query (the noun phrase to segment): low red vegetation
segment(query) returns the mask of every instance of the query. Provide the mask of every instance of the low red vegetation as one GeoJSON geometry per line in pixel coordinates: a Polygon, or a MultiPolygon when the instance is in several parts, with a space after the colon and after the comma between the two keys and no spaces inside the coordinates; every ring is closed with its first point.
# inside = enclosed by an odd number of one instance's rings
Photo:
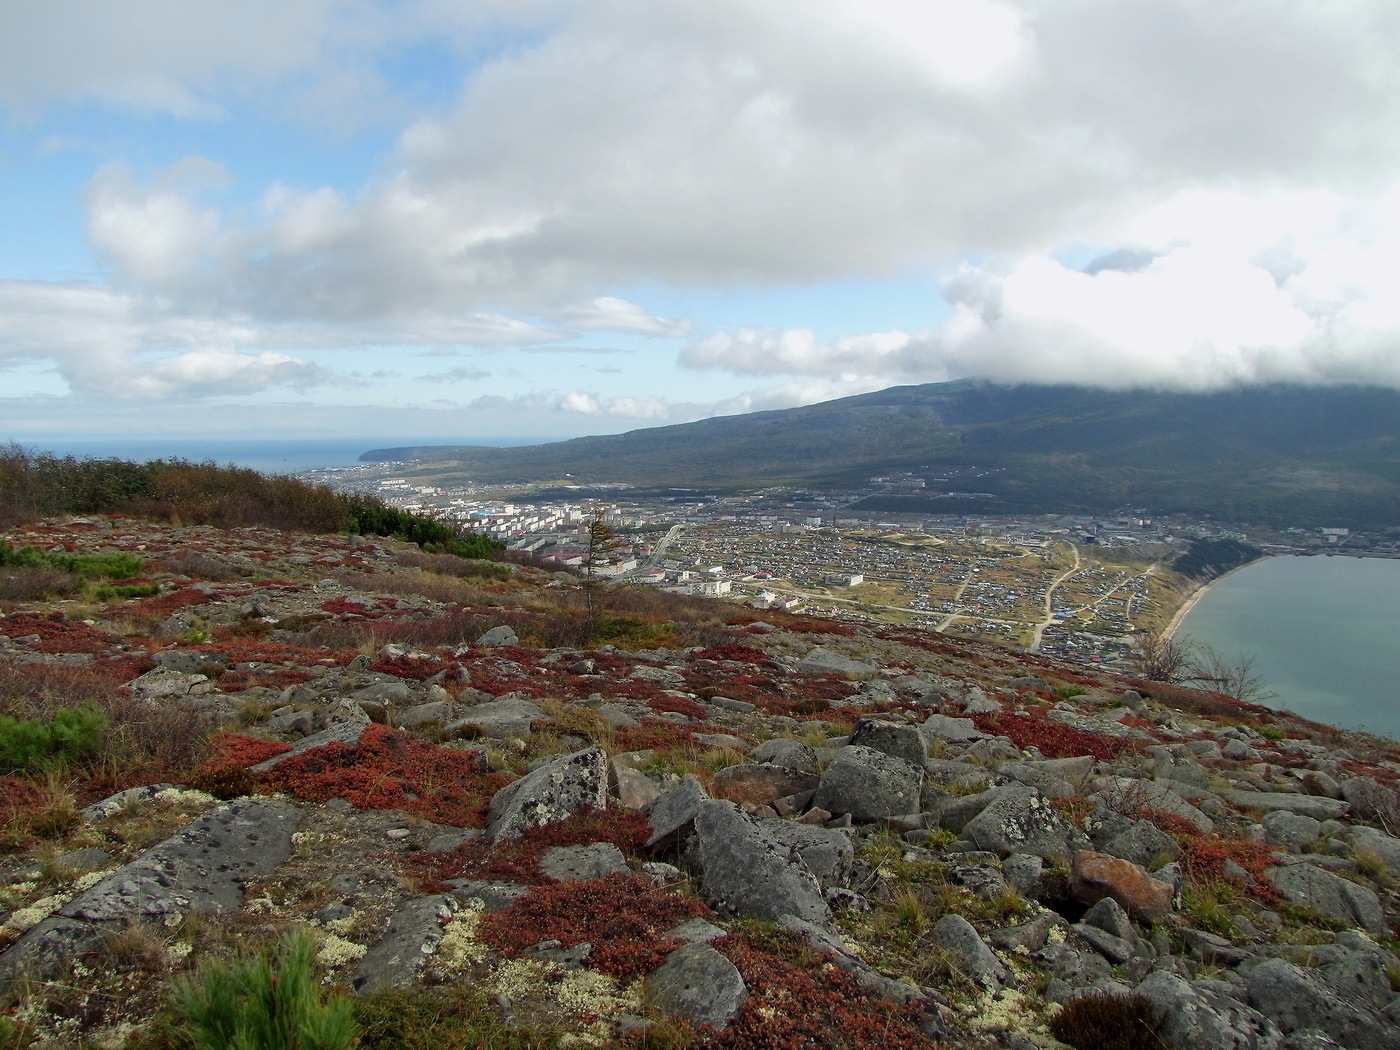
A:
{"type": "Polygon", "coordinates": [[[508,776],[486,772],[478,755],[417,741],[397,730],[374,724],[367,727],[357,746],[332,742],[291,757],[261,776],[270,783],[302,798],[319,801],[340,797],[363,809],[401,809],[437,823],[466,827],[483,826],[490,797],[512,779],[508,776]]]}
{"type": "Polygon", "coordinates": [[[1072,757],[1090,755],[1099,760],[1107,760],[1142,751],[1142,742],[1132,738],[1111,737],[1080,730],[1038,715],[1018,715],[1006,712],[973,716],[977,728],[985,732],[1007,737],[1019,748],[1035,746],[1048,758],[1072,757]]]}
{"type": "MultiPolygon", "coordinates": [[[[749,990],[749,997],[738,1018],[722,1032],[706,1033],[696,1047],[744,1050],[771,1050],[877,1048],[884,1050],[929,1050],[937,1045],[920,1031],[921,1008],[915,1005],[900,1005],[883,998],[829,962],[809,969],[763,949],[744,937],[728,936],[711,943],[738,968],[749,990]]],[[[811,953],[796,940],[793,946],[794,955],[811,953]]]]}
{"type": "Polygon", "coordinates": [[[1265,873],[1273,864],[1273,847],[1266,844],[1222,837],[1203,832],[1192,823],[1174,814],[1144,807],[1129,815],[1148,820],[1177,841],[1182,850],[1180,861],[1188,877],[1199,884],[1229,878],[1225,874],[1226,862],[1233,861],[1246,871],[1254,882],[1243,888],[1264,903],[1277,903],[1278,897],[1265,873]]]}
{"type": "Polygon", "coordinates": [[[746,663],[765,663],[773,660],[770,655],[762,650],[737,643],[727,643],[718,646],[701,650],[691,654],[691,660],[736,661],[746,663]]]}
{"type": "Polygon", "coordinates": [[[321,610],[338,616],[372,618],[382,617],[393,611],[395,600],[391,598],[377,598],[372,603],[342,596],[324,602],[321,606],[321,610]]]}
{"type": "Polygon", "coordinates": [[[708,717],[706,710],[695,702],[684,697],[672,696],[660,696],[648,701],[649,708],[658,714],[668,712],[677,713],[693,720],[702,721],[708,717]]]}
{"type": "Polygon", "coordinates": [[[456,677],[459,666],[455,661],[429,657],[417,657],[401,656],[391,658],[379,657],[373,662],[370,669],[375,672],[390,674],[402,678],[421,681],[445,671],[456,677]]]}
{"type": "Polygon", "coordinates": [[[201,589],[193,587],[187,587],[176,591],[127,604],[110,606],[107,611],[108,615],[124,615],[157,622],[165,619],[182,609],[208,603],[213,600],[212,596],[201,589]]]}
{"type": "Polygon", "coordinates": [[[1272,901],[1276,896],[1265,873],[1267,868],[1274,866],[1273,849],[1268,844],[1239,840],[1228,840],[1216,836],[1196,833],[1183,838],[1181,862],[1189,877],[1196,882],[1208,882],[1226,877],[1224,869],[1227,862],[1233,861],[1246,871],[1255,882],[1247,888],[1257,897],[1272,901]]]}
{"type": "Polygon", "coordinates": [[[643,718],[640,726],[620,728],[614,737],[613,752],[618,753],[648,750],[665,750],[688,746],[694,743],[693,732],[704,732],[706,728],[696,725],[681,727],[671,722],[659,719],[643,718]]]}
{"type": "Polygon", "coordinates": [[[210,770],[234,767],[245,768],[291,750],[290,745],[280,741],[273,741],[225,732],[219,732],[210,737],[209,744],[211,755],[204,768],[210,770]]]}
{"type": "Polygon", "coordinates": [[[663,936],[663,932],[691,918],[710,914],[709,909],[697,899],[656,889],[645,876],[622,874],[591,880],[538,886],[500,913],[484,917],[477,930],[480,938],[506,956],[518,956],[543,940],[556,940],[566,948],[587,942],[592,946],[589,967],[624,980],[650,972],[663,962],[667,954],[684,944],[679,939],[663,936]]]}
{"type": "Polygon", "coordinates": [[[39,786],[17,777],[5,776],[0,778],[0,823],[7,823],[23,813],[35,811],[42,808],[48,802],[49,793],[39,786]]]}
{"type": "Polygon", "coordinates": [[[445,854],[418,854],[409,861],[424,887],[434,891],[445,889],[448,880],[462,878],[512,881],[525,885],[541,885],[553,882],[538,869],[539,858],[551,847],[610,842],[627,855],[637,855],[651,831],[649,821],[637,811],[616,807],[577,814],[565,820],[529,829],[518,840],[497,845],[485,838],[472,840],[445,854]]]}
{"type": "Polygon", "coordinates": [[[280,643],[258,641],[247,637],[237,637],[206,644],[183,646],[179,648],[222,654],[230,664],[248,662],[287,663],[302,666],[315,664],[332,658],[339,666],[348,663],[356,653],[343,650],[339,651],[322,648],[311,648],[280,643]]]}
{"type": "Polygon", "coordinates": [[[13,638],[34,634],[40,635],[41,640],[31,646],[37,651],[53,653],[106,653],[125,642],[122,638],[77,620],[69,620],[61,610],[46,614],[22,613],[3,618],[3,632],[13,638]]]}
{"type": "Polygon", "coordinates": [[[272,689],[281,690],[310,681],[314,676],[309,670],[298,668],[263,668],[226,672],[218,678],[217,686],[222,692],[233,693],[257,686],[272,689]]]}

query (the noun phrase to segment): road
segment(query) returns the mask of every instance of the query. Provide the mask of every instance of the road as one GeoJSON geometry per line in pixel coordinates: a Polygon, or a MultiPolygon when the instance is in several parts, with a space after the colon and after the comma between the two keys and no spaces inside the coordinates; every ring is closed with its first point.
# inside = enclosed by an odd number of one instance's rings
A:
{"type": "Polygon", "coordinates": [[[660,565],[667,549],[684,529],[684,525],[678,524],[670,527],[664,536],[657,542],[650,557],[635,569],[620,575],[620,579],[629,578],[650,570],[660,565]]]}
{"type": "Polygon", "coordinates": [[[939,633],[944,632],[956,618],[966,615],[966,611],[956,608],[973,577],[974,569],[969,570],[952,599],[950,604],[956,607],[933,629],[939,633]]]}
{"type": "Polygon", "coordinates": [[[1035,626],[1031,644],[1028,649],[1033,652],[1039,650],[1044,630],[1054,622],[1053,607],[1053,595],[1056,589],[1066,580],[1079,571],[1081,563],[1077,546],[1070,544],[1074,557],[1074,563],[1072,567],[1053,581],[1047,589],[1045,597],[1045,617],[1043,621],[1035,626]]]}

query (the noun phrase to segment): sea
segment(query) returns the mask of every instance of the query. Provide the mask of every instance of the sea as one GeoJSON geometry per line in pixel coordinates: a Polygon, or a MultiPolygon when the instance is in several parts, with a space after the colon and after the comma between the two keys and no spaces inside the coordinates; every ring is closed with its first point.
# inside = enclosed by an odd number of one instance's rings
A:
{"type": "Polygon", "coordinates": [[[1313,555],[1273,557],[1247,565],[1215,582],[1183,617],[1176,636],[1206,643],[1229,658],[1249,656],[1265,687],[1277,696],[1260,702],[1321,722],[1400,739],[1400,560],[1369,557],[1313,555]]]}
{"type": "Polygon", "coordinates": [[[196,462],[211,461],[221,466],[231,464],[271,474],[293,474],[320,468],[353,466],[361,454],[372,449],[454,444],[502,447],[535,444],[552,439],[544,438],[510,437],[417,438],[396,436],[392,437],[326,438],[279,438],[223,440],[171,437],[52,439],[21,440],[21,444],[36,451],[65,456],[126,459],[139,462],[176,458],[196,462]]]}

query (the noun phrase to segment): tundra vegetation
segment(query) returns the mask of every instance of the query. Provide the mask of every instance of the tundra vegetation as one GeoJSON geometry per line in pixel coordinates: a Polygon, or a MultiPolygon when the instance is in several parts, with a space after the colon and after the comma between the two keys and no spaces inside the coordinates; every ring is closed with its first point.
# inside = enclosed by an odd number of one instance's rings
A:
{"type": "Polygon", "coordinates": [[[859,626],[617,586],[540,566],[463,554],[475,540],[243,472],[190,464],[98,467],[23,453],[6,458],[0,601],[0,1047],[155,1048],[242,1046],[413,1048],[598,1046],[673,1047],[1223,1047],[1336,1046],[1368,1050],[1400,1042],[1395,922],[1400,916],[1400,761],[1394,743],[1317,724],[1188,682],[1125,676],[982,641],[891,625],[859,626]],[[250,518],[262,494],[273,497],[273,520],[250,518]],[[38,572],[72,578],[62,587],[28,578],[38,572]]]}

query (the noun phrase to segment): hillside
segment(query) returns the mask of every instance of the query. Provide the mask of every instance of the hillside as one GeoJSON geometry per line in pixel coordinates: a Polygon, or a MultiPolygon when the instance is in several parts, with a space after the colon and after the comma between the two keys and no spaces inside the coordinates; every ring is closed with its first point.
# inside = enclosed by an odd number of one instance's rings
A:
{"type": "Polygon", "coordinates": [[[1126,507],[1288,526],[1392,524],[1400,518],[1400,391],[1370,387],[1259,387],[1205,394],[1122,392],[1070,387],[1001,386],[975,381],[896,388],[820,404],[520,448],[490,449],[452,446],[372,450],[362,461],[420,458],[411,475],[490,482],[524,482],[561,479],[730,490],[778,483],[849,489],[864,486],[870,477],[903,471],[929,478],[929,491],[985,491],[992,499],[948,501],[923,497],[878,497],[866,505],[875,510],[1105,513],[1126,507]]]}
{"type": "Polygon", "coordinates": [[[29,523],[2,534],[11,551],[44,551],[66,571],[13,559],[0,582],[0,1047],[192,1048],[195,1011],[182,1010],[174,981],[193,977],[194,1003],[210,1001],[219,969],[249,949],[279,950],[278,979],[302,997],[285,1009],[303,1021],[318,998],[372,1048],[715,1047],[948,1047],[972,1050],[1164,1045],[1172,1048],[1387,1047],[1400,1042],[1400,963],[1392,933],[1400,916],[1400,755],[1391,744],[1211,694],[912,629],[860,627],[642,591],[606,592],[592,620],[576,576],[426,552],[401,540],[156,525],[137,518],[91,516],[29,523]]]}

